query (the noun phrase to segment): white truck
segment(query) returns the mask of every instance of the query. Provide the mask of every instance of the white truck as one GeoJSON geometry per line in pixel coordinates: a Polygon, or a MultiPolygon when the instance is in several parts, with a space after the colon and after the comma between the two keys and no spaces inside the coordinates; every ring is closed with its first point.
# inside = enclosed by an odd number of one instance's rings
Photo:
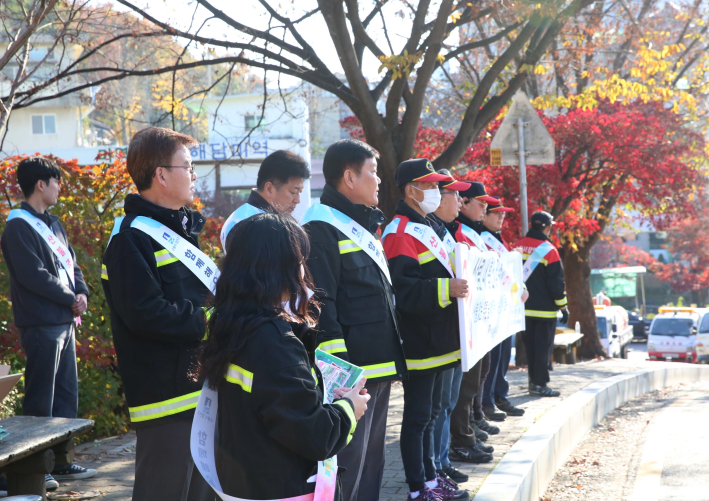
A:
{"type": "Polygon", "coordinates": [[[633,328],[629,323],[628,315],[626,310],[619,306],[594,305],[600,339],[603,346],[610,357],[619,358],[627,358],[628,354],[628,349],[633,337],[633,328]]]}

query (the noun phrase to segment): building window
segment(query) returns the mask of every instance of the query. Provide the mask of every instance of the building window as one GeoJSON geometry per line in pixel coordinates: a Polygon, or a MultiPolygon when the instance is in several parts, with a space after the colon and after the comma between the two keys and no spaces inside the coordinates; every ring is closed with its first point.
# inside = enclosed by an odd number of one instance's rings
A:
{"type": "Polygon", "coordinates": [[[247,115],[244,117],[245,121],[245,128],[247,131],[253,129],[257,128],[261,128],[261,124],[260,119],[253,115],[247,115]]]}
{"type": "Polygon", "coordinates": [[[664,249],[666,244],[668,244],[667,239],[668,235],[667,232],[655,232],[649,234],[649,250],[659,250],[664,249]]]}
{"type": "Polygon", "coordinates": [[[34,135],[41,135],[56,134],[56,122],[55,115],[31,115],[32,133],[34,135]]]}

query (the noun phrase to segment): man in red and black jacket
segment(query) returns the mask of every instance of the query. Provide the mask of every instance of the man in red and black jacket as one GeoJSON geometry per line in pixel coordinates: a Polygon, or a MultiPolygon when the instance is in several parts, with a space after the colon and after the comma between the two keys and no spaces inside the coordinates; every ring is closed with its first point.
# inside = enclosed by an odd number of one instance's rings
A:
{"type": "Polygon", "coordinates": [[[533,269],[526,281],[526,286],[529,292],[529,299],[525,305],[526,329],[524,335],[524,340],[529,369],[529,391],[532,395],[548,397],[560,396],[559,391],[550,388],[546,385],[550,380],[548,367],[551,349],[553,345],[557,320],[557,312],[561,310],[563,319],[568,322],[567,302],[563,269],[558,251],[551,243],[549,236],[554,223],[551,214],[541,211],[532,215],[531,227],[526,236],[515,244],[515,248],[521,248],[525,262],[531,258],[533,269]]]}
{"type": "Polygon", "coordinates": [[[459,364],[460,350],[456,297],[465,297],[468,288],[466,280],[453,278],[449,258],[442,241],[446,234],[446,228],[427,216],[440,206],[441,196],[437,182],[454,178],[436,173],[428,159],[411,159],[400,164],[396,172],[396,181],[403,198],[396,206],[396,216],[383,233],[384,250],[388,260],[400,321],[399,325],[410,379],[404,381],[404,408],[400,444],[406,479],[410,489],[409,500],[470,499],[467,491],[458,491],[437,474],[434,462],[433,429],[441,407],[443,372],[459,364]]]}

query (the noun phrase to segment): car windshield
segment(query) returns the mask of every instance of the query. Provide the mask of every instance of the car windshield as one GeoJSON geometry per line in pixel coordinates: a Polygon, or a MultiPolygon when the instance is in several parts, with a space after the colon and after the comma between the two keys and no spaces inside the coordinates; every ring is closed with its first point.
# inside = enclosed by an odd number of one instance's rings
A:
{"type": "Polygon", "coordinates": [[[599,334],[601,339],[607,339],[608,336],[607,319],[603,317],[597,317],[598,328],[599,334]]]}
{"type": "Polygon", "coordinates": [[[681,318],[656,318],[652,326],[651,335],[682,336],[690,336],[692,333],[692,328],[694,324],[693,319],[681,318]]]}

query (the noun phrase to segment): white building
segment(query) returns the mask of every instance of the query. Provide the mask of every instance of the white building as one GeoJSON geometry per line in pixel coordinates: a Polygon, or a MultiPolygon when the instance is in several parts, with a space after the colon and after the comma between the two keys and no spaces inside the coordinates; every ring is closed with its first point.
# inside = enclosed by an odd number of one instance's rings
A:
{"type": "MultiPolygon", "coordinates": [[[[73,158],[69,151],[83,147],[85,142],[84,120],[92,110],[91,100],[88,91],[37,103],[27,108],[16,108],[12,110],[2,150],[3,156],[18,154],[51,153],[64,158],[73,158]]],[[[83,49],[78,44],[68,44],[62,56],[61,47],[52,48],[53,40],[36,37],[33,41],[33,45],[25,73],[29,74],[36,68],[35,73],[20,87],[20,91],[30,88],[38,82],[50,78],[79,57],[83,49]]],[[[6,95],[9,91],[11,81],[15,78],[19,67],[15,60],[11,60],[0,72],[0,95],[6,95]]],[[[62,88],[55,84],[40,92],[40,96],[55,93],[62,88]]],[[[0,39],[0,54],[7,49],[8,43],[7,39],[0,39]]]]}

